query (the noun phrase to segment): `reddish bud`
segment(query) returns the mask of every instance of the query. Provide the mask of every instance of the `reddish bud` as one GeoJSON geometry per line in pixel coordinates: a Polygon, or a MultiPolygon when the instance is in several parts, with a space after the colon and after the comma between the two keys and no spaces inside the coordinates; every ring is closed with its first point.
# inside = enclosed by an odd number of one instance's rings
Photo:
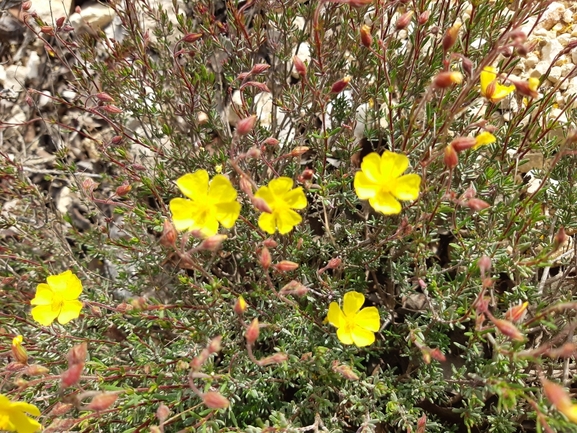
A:
{"type": "Polygon", "coordinates": [[[213,338],[209,344],[207,348],[209,354],[218,353],[221,349],[222,336],[218,336],[214,338],[213,338]]]}
{"type": "Polygon", "coordinates": [[[247,304],[245,300],[242,296],[239,296],[236,301],[234,307],[234,311],[237,315],[241,316],[246,310],[247,308],[247,304]]]}
{"type": "Polygon", "coordinates": [[[12,343],[11,350],[14,357],[17,362],[24,365],[28,364],[28,355],[26,349],[22,345],[23,339],[22,335],[18,335],[12,339],[12,343]]]}
{"type": "Polygon", "coordinates": [[[77,364],[84,364],[87,356],[87,343],[83,342],[71,348],[68,353],[67,358],[69,366],[77,364]]]}
{"type": "Polygon", "coordinates": [[[207,391],[203,396],[203,401],[206,406],[211,409],[225,409],[230,405],[229,400],[224,397],[220,393],[212,391],[207,391]]]}
{"type": "Polygon", "coordinates": [[[167,419],[170,414],[170,409],[163,403],[161,403],[157,409],[156,412],[156,416],[158,420],[162,423],[167,419]]]}
{"type": "Polygon", "coordinates": [[[260,331],[260,328],[259,323],[257,318],[255,318],[251,323],[247,329],[245,335],[246,341],[247,339],[247,344],[252,345],[258,339],[260,331]]]}
{"type": "Polygon", "coordinates": [[[126,195],[130,192],[132,188],[131,185],[127,184],[123,184],[123,185],[118,186],[115,192],[117,196],[122,197],[126,195]]]}
{"type": "Polygon", "coordinates": [[[442,89],[450,87],[456,84],[461,84],[464,76],[460,72],[454,71],[451,72],[441,72],[435,76],[432,80],[434,87],[442,89]]]}
{"type": "Polygon", "coordinates": [[[251,197],[251,202],[256,209],[262,212],[268,213],[272,213],[272,210],[268,204],[264,199],[256,197],[251,197]]]}
{"type": "Polygon", "coordinates": [[[446,166],[450,169],[452,169],[456,167],[458,163],[458,158],[457,154],[454,149],[451,145],[449,145],[445,147],[444,154],[444,162],[446,166]]]}
{"type": "Polygon", "coordinates": [[[442,44],[444,52],[447,52],[456,43],[459,31],[461,27],[461,23],[457,23],[447,30],[443,38],[442,44]]]}
{"type": "Polygon", "coordinates": [[[335,269],[340,267],[342,263],[342,259],[337,257],[330,260],[326,266],[327,269],[335,269]]]}
{"type": "Polygon", "coordinates": [[[418,419],[417,424],[417,428],[416,433],[425,433],[426,429],[426,425],[427,419],[426,414],[424,414],[418,419]]]}
{"type": "Polygon", "coordinates": [[[122,141],[122,137],[120,136],[113,136],[111,140],[111,144],[116,145],[120,144],[122,141]]]}
{"type": "Polygon", "coordinates": [[[298,157],[302,155],[307,152],[310,148],[306,146],[297,146],[291,151],[289,155],[292,157],[298,157]]]}
{"type": "Polygon", "coordinates": [[[397,30],[401,30],[406,28],[409,24],[411,22],[414,11],[410,11],[406,12],[398,18],[398,19],[395,25],[396,29],[397,30]]]}
{"type": "Polygon", "coordinates": [[[528,302],[523,303],[509,308],[505,315],[506,319],[514,323],[518,323],[522,321],[527,313],[528,302]]]}
{"type": "Polygon", "coordinates": [[[462,63],[462,67],[464,71],[469,78],[472,76],[473,72],[473,63],[469,58],[463,57],[461,59],[462,63]]]}
{"type": "Polygon", "coordinates": [[[304,183],[308,181],[311,181],[314,175],[315,171],[307,168],[308,169],[303,170],[303,172],[298,176],[298,180],[302,183],[304,183]]]}
{"type": "Polygon", "coordinates": [[[288,261],[284,260],[274,265],[273,266],[277,272],[282,272],[280,273],[293,271],[297,269],[298,269],[299,265],[297,263],[290,261],[288,261]]]}
{"type": "Polygon", "coordinates": [[[280,294],[283,295],[289,295],[289,294],[297,296],[303,296],[307,294],[309,290],[308,288],[301,283],[294,280],[293,280],[287,284],[280,290],[280,294]]]}
{"type": "Polygon", "coordinates": [[[293,56],[293,64],[296,71],[301,77],[305,77],[307,73],[307,68],[305,64],[297,55],[293,56]]]}
{"type": "Polygon", "coordinates": [[[80,14],[81,14],[82,9],[81,8],[80,6],[76,6],[75,9],[75,13],[80,14]]]}
{"type": "Polygon", "coordinates": [[[87,406],[87,409],[95,411],[102,411],[108,409],[118,398],[118,394],[114,393],[104,393],[95,396],[92,400],[87,406]]]}
{"type": "Polygon", "coordinates": [[[475,146],[476,145],[476,141],[474,137],[456,137],[455,139],[451,141],[450,146],[458,153],[471,148],[475,146]]]}
{"type": "Polygon", "coordinates": [[[64,415],[74,408],[74,405],[70,403],[65,403],[57,402],[54,406],[52,410],[48,413],[48,416],[56,417],[64,415]]]}
{"type": "Polygon", "coordinates": [[[540,95],[538,94],[537,89],[540,83],[538,79],[534,78],[530,78],[529,81],[523,81],[512,79],[508,79],[513,83],[515,87],[517,92],[522,95],[531,98],[536,98],[540,95]]]}
{"type": "Polygon", "coordinates": [[[213,252],[219,250],[223,242],[227,239],[227,235],[221,234],[217,234],[205,239],[204,239],[198,247],[199,250],[209,251],[213,252]]]}
{"type": "Polygon", "coordinates": [[[29,11],[32,6],[32,2],[30,1],[25,1],[22,5],[22,10],[25,11],[29,11]]]}
{"type": "Polygon", "coordinates": [[[273,137],[266,138],[263,142],[264,145],[273,146],[277,146],[280,142],[279,140],[273,137]]]}
{"type": "Polygon", "coordinates": [[[476,198],[471,198],[466,202],[466,206],[470,208],[471,210],[476,212],[489,208],[490,206],[488,203],[480,199],[476,198]]]}
{"type": "Polygon", "coordinates": [[[122,113],[122,109],[114,105],[110,105],[110,104],[108,105],[104,105],[99,108],[101,108],[108,113],[113,114],[117,114],[122,113]]]}
{"type": "Polygon", "coordinates": [[[429,352],[431,357],[431,358],[436,360],[440,362],[442,362],[446,361],[446,357],[445,356],[441,351],[440,349],[436,348],[432,349],[431,348],[429,352]]]}
{"type": "Polygon", "coordinates": [[[256,115],[252,115],[239,121],[237,125],[236,132],[238,135],[242,136],[247,134],[252,131],[255,125],[256,121],[256,115]]]}
{"type": "Polygon", "coordinates": [[[261,366],[266,366],[275,364],[279,364],[284,362],[288,359],[288,355],[284,353],[276,353],[276,354],[266,357],[258,361],[258,365],[261,366]]]}
{"type": "Polygon", "coordinates": [[[278,244],[275,240],[271,238],[267,238],[267,239],[263,241],[263,245],[268,248],[273,249],[277,247],[278,245],[278,244]]]}
{"type": "Polygon", "coordinates": [[[66,17],[65,16],[61,16],[63,17],[58,18],[56,22],[56,26],[57,28],[61,28],[65,21],[66,17]]]}
{"type": "Polygon", "coordinates": [[[254,65],[250,73],[256,75],[261,73],[264,72],[270,68],[270,65],[266,64],[258,64],[254,65]]]}
{"type": "Polygon", "coordinates": [[[560,385],[541,377],[541,381],[543,385],[543,389],[546,397],[552,404],[555,408],[569,418],[570,421],[577,422],[577,405],[573,404],[567,391],[560,385]]]}
{"type": "Polygon", "coordinates": [[[347,76],[342,79],[334,83],[331,88],[331,93],[335,93],[337,94],[344,90],[348,85],[351,80],[351,76],[347,76]]]}
{"type": "Polygon", "coordinates": [[[500,332],[507,337],[513,340],[518,341],[524,341],[525,339],[524,335],[521,333],[513,323],[507,320],[492,318],[490,318],[493,323],[500,332]]]}
{"type": "Polygon", "coordinates": [[[239,183],[240,184],[240,188],[247,196],[252,197],[253,197],[252,186],[251,182],[245,177],[247,176],[241,176],[239,183]]]}
{"type": "Polygon", "coordinates": [[[69,387],[77,383],[80,379],[81,375],[84,365],[83,363],[78,363],[76,364],[72,364],[66,371],[62,373],[61,378],[61,384],[63,388],[69,387]]]}
{"type": "Polygon", "coordinates": [[[101,92],[94,95],[97,99],[103,102],[110,103],[114,102],[114,100],[109,94],[102,92],[101,92]]]}
{"type": "Polygon", "coordinates": [[[202,38],[203,34],[201,33],[189,33],[183,37],[182,41],[188,43],[192,43],[202,38]]]}
{"type": "Polygon", "coordinates": [[[49,370],[49,369],[43,366],[35,364],[31,365],[29,365],[24,373],[30,376],[42,376],[48,374],[49,370]]]}
{"type": "Polygon", "coordinates": [[[425,11],[420,14],[417,21],[419,25],[424,25],[428,20],[430,16],[430,11],[425,11]]]}
{"type": "Polygon", "coordinates": [[[159,240],[160,244],[166,247],[170,247],[175,245],[177,237],[177,232],[173,224],[168,220],[164,220],[163,227],[163,232],[159,240]]]}
{"type": "Polygon", "coordinates": [[[333,361],[333,362],[331,367],[333,371],[339,374],[348,380],[355,381],[359,380],[359,376],[354,372],[350,366],[343,364],[339,364],[337,360],[333,361]]]}
{"type": "Polygon", "coordinates": [[[246,158],[259,159],[260,159],[261,155],[261,151],[257,147],[253,146],[246,152],[246,158]]]}
{"type": "Polygon", "coordinates": [[[477,263],[482,275],[483,275],[488,272],[491,268],[491,259],[487,256],[484,255],[479,259],[477,263]]]}
{"type": "Polygon", "coordinates": [[[573,343],[565,343],[559,348],[551,349],[546,352],[545,351],[545,355],[549,357],[554,359],[559,358],[568,358],[574,356],[577,349],[577,344],[573,343]]]}
{"type": "Polygon", "coordinates": [[[366,47],[371,47],[373,39],[372,35],[371,34],[371,29],[370,27],[366,25],[362,25],[360,29],[360,32],[361,44],[366,47]]]}
{"type": "Polygon", "coordinates": [[[272,260],[272,258],[269,250],[266,246],[262,248],[262,249],[259,256],[259,262],[260,264],[265,270],[269,268],[271,264],[272,260]]]}
{"type": "Polygon", "coordinates": [[[40,29],[41,33],[43,33],[47,35],[52,36],[56,33],[54,33],[54,28],[51,26],[41,26],[40,29]]]}
{"type": "Polygon", "coordinates": [[[249,86],[257,88],[263,92],[271,93],[270,89],[269,89],[265,83],[263,83],[255,81],[249,81],[245,83],[240,87],[240,91],[249,86]]]}
{"type": "Polygon", "coordinates": [[[509,33],[509,38],[517,42],[524,42],[527,38],[527,36],[524,31],[520,28],[516,28],[509,33]]]}

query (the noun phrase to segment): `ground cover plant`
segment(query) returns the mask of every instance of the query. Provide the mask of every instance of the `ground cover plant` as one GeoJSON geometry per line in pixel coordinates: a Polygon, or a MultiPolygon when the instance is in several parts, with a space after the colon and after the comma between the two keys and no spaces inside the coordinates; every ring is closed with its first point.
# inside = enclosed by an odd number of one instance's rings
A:
{"type": "Polygon", "coordinates": [[[34,4],[19,5],[50,71],[50,104],[39,104],[42,87],[30,85],[18,96],[27,120],[2,123],[0,262],[2,266],[0,429],[20,432],[47,431],[166,432],[189,431],[528,432],[577,431],[577,407],[570,392],[575,368],[574,235],[576,224],[574,96],[561,102],[556,96],[577,71],[573,68],[555,82],[547,79],[553,68],[564,63],[577,43],[568,40],[546,69],[537,74],[524,61],[541,43],[531,35],[550,5],[543,1],[340,1],[174,2],[171,10],[140,0],[109,3],[120,30],[112,36],[96,28],[80,33],[63,16],[46,23],[34,13],[34,4]],[[40,147],[48,156],[45,168],[29,170],[29,153],[40,147]]]}

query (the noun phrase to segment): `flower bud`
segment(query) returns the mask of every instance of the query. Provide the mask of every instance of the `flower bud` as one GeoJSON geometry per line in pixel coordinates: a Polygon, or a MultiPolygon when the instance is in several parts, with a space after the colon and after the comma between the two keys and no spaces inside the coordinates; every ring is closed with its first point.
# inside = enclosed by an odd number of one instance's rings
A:
{"type": "Polygon", "coordinates": [[[540,95],[537,91],[540,84],[540,80],[536,78],[532,77],[527,81],[521,81],[513,79],[508,79],[513,83],[515,87],[517,92],[522,95],[531,98],[536,98],[540,95]]]}
{"type": "Polygon", "coordinates": [[[524,335],[521,333],[513,323],[507,320],[492,318],[490,319],[496,327],[502,334],[511,339],[517,341],[524,341],[525,339],[524,335]]]}
{"type": "Polygon", "coordinates": [[[256,209],[262,212],[268,213],[272,213],[272,210],[268,204],[264,199],[252,196],[254,197],[251,198],[251,202],[256,209]]]}
{"type": "Polygon", "coordinates": [[[259,159],[261,156],[261,151],[257,147],[253,146],[246,152],[246,158],[257,159],[259,159]]]}
{"type": "Polygon", "coordinates": [[[314,175],[314,170],[308,168],[304,170],[303,171],[298,177],[299,182],[304,183],[308,181],[311,181],[314,175]]]}
{"type": "Polygon", "coordinates": [[[482,274],[483,275],[488,272],[491,268],[491,260],[488,256],[484,255],[478,261],[478,266],[482,274]]]}
{"type": "Polygon", "coordinates": [[[275,240],[271,238],[267,238],[267,239],[263,241],[263,245],[268,248],[271,249],[277,248],[278,244],[275,240]]]}
{"type": "Polygon", "coordinates": [[[221,349],[222,336],[218,336],[214,338],[213,338],[209,344],[207,348],[209,354],[218,353],[221,349]]]}
{"type": "Polygon", "coordinates": [[[56,20],[56,26],[57,28],[61,28],[65,21],[66,17],[64,16],[60,17],[56,20]]]}
{"type": "Polygon", "coordinates": [[[113,136],[111,139],[111,144],[116,145],[120,144],[122,141],[122,137],[120,136],[113,136]]]}
{"type": "Polygon", "coordinates": [[[457,154],[454,149],[451,145],[449,145],[445,147],[444,154],[444,162],[446,166],[450,169],[452,169],[456,167],[458,163],[458,158],[457,154]]]}
{"type": "Polygon", "coordinates": [[[337,94],[344,90],[348,85],[351,80],[351,76],[347,76],[334,83],[331,88],[331,93],[335,93],[337,94]]]}
{"type": "Polygon", "coordinates": [[[213,251],[211,252],[217,251],[221,246],[225,239],[226,240],[228,236],[224,234],[216,234],[202,241],[198,248],[200,250],[209,251],[213,251]]]}
{"type": "Polygon", "coordinates": [[[64,415],[74,409],[74,405],[70,403],[65,403],[57,402],[54,406],[52,410],[48,413],[48,416],[54,417],[58,417],[64,415]]]}
{"type": "Polygon", "coordinates": [[[109,94],[102,92],[100,92],[94,95],[99,101],[107,103],[113,103],[114,101],[114,100],[109,94]]]}
{"type": "Polygon", "coordinates": [[[13,338],[11,350],[14,357],[17,362],[26,366],[28,362],[28,355],[26,349],[22,345],[23,339],[22,335],[18,335],[13,338]]]}
{"type": "Polygon", "coordinates": [[[446,361],[446,357],[445,356],[441,351],[440,349],[436,348],[432,349],[431,348],[429,352],[431,357],[431,358],[436,360],[440,362],[442,362],[446,361]]]}
{"type": "Polygon", "coordinates": [[[447,52],[456,43],[459,31],[461,27],[461,23],[457,23],[447,30],[443,38],[442,44],[444,52],[447,52]]]}
{"type": "Polygon", "coordinates": [[[273,266],[277,272],[282,272],[280,273],[293,271],[297,269],[298,269],[299,265],[297,263],[290,261],[288,261],[284,260],[274,265],[273,266]]]}
{"type": "Polygon", "coordinates": [[[518,323],[522,321],[527,313],[528,302],[523,303],[509,308],[505,315],[506,319],[514,323],[518,323]]]}
{"type": "Polygon", "coordinates": [[[115,192],[118,197],[122,197],[126,195],[130,192],[132,188],[131,185],[127,184],[123,184],[123,185],[118,186],[115,192]]]}
{"type": "Polygon", "coordinates": [[[427,419],[426,414],[424,414],[418,419],[417,424],[417,428],[416,433],[425,433],[426,431],[426,425],[427,419]]]}
{"type": "Polygon", "coordinates": [[[159,240],[160,244],[166,247],[170,247],[175,245],[177,237],[177,232],[173,224],[168,220],[164,220],[163,227],[163,232],[159,240]]]}
{"type": "Polygon", "coordinates": [[[35,364],[33,364],[28,366],[25,372],[25,374],[29,375],[30,376],[43,376],[49,373],[49,369],[43,366],[35,364]]]}
{"type": "Polygon", "coordinates": [[[67,358],[69,366],[77,364],[84,364],[86,360],[87,354],[87,343],[83,342],[71,348],[68,353],[67,358]]]}
{"type": "Polygon", "coordinates": [[[410,11],[406,12],[398,18],[398,19],[395,25],[396,30],[400,30],[404,29],[408,26],[411,21],[414,11],[410,11]]]}
{"type": "Polygon", "coordinates": [[[307,73],[307,68],[305,64],[297,55],[293,56],[293,64],[296,71],[301,77],[305,77],[307,73]]]}
{"type": "Polygon", "coordinates": [[[61,378],[61,384],[62,388],[66,388],[71,386],[77,383],[80,379],[81,375],[84,365],[83,363],[77,363],[71,365],[66,371],[62,373],[61,378]]]}
{"type": "Polygon", "coordinates": [[[95,411],[102,411],[108,409],[118,398],[118,394],[114,393],[103,393],[95,396],[92,400],[87,406],[87,409],[95,411]]]}
{"type": "Polygon", "coordinates": [[[108,113],[113,114],[118,114],[124,112],[120,108],[114,105],[108,104],[110,105],[102,105],[101,108],[108,113]]]}
{"type": "Polygon", "coordinates": [[[568,358],[574,356],[577,349],[577,343],[565,343],[559,348],[551,349],[546,352],[545,351],[545,355],[553,359],[562,358],[568,358]]]}
{"type": "Polygon", "coordinates": [[[263,72],[264,72],[270,68],[270,65],[268,64],[255,64],[251,70],[251,74],[257,75],[263,72]]]}
{"type": "Polygon", "coordinates": [[[55,32],[54,33],[54,28],[51,26],[41,26],[40,29],[41,33],[43,33],[49,36],[54,36],[55,32]]]}
{"type": "Polygon", "coordinates": [[[243,136],[251,132],[255,125],[256,119],[256,115],[252,115],[239,121],[237,125],[236,132],[238,135],[243,136]]]}
{"type": "Polygon", "coordinates": [[[419,16],[417,21],[419,25],[424,25],[428,20],[430,16],[430,11],[427,10],[427,11],[422,12],[419,16]]]}
{"type": "Polygon", "coordinates": [[[258,365],[262,367],[262,366],[266,366],[275,364],[279,364],[284,362],[288,359],[288,355],[284,353],[276,353],[276,354],[266,357],[258,361],[258,365]]]}
{"type": "Polygon", "coordinates": [[[269,137],[263,141],[264,146],[265,145],[272,146],[277,146],[280,142],[279,140],[273,137],[269,137]]]}
{"type": "Polygon", "coordinates": [[[259,262],[260,264],[265,270],[269,268],[271,264],[272,260],[272,258],[269,250],[266,246],[262,248],[262,249],[259,256],[259,262]]]}
{"type": "Polygon", "coordinates": [[[157,409],[156,412],[156,416],[158,420],[162,423],[167,419],[170,414],[170,409],[163,403],[161,403],[157,409]]]}
{"type": "Polygon", "coordinates": [[[371,33],[371,29],[370,27],[366,25],[362,25],[360,29],[360,34],[361,44],[366,47],[371,47],[373,39],[371,33]]]}
{"type": "Polygon", "coordinates": [[[25,1],[22,5],[22,10],[25,11],[29,11],[32,6],[32,2],[30,1],[25,1]]]}
{"type": "Polygon", "coordinates": [[[541,377],[541,381],[543,385],[543,389],[546,397],[557,410],[562,413],[573,422],[577,422],[577,405],[573,404],[569,395],[565,389],[560,385],[541,377]]]}
{"type": "Polygon", "coordinates": [[[461,151],[467,150],[473,147],[477,144],[475,138],[471,137],[457,137],[451,141],[450,146],[458,153],[463,152],[461,151]]]}
{"type": "Polygon", "coordinates": [[[224,397],[220,393],[212,391],[207,391],[203,396],[203,402],[208,408],[213,409],[225,409],[230,405],[229,400],[224,397]]]}
{"type": "Polygon", "coordinates": [[[202,38],[203,34],[201,33],[189,33],[183,37],[182,41],[188,43],[192,43],[202,38]]]}
{"type": "Polygon", "coordinates": [[[247,308],[247,304],[245,300],[242,296],[239,296],[236,301],[234,307],[234,311],[237,315],[241,316],[246,310],[247,308]]]}
{"type": "Polygon", "coordinates": [[[302,155],[307,152],[310,148],[306,146],[297,146],[291,151],[289,155],[292,157],[298,157],[302,155]]]}
{"type": "Polygon", "coordinates": [[[240,188],[247,196],[252,197],[253,197],[252,186],[251,182],[245,177],[247,176],[241,176],[239,183],[240,187],[240,188]]]}
{"type": "Polygon", "coordinates": [[[435,76],[432,80],[434,87],[444,89],[442,88],[447,88],[456,84],[461,84],[463,79],[463,75],[458,71],[454,71],[450,72],[446,71],[447,72],[441,72],[435,76]]]}
{"type": "Polygon", "coordinates": [[[291,294],[297,296],[303,296],[307,294],[309,290],[308,288],[301,283],[294,280],[292,280],[281,289],[279,293],[282,295],[287,295],[291,294]]]}
{"type": "Polygon", "coordinates": [[[527,38],[527,36],[524,31],[520,28],[516,28],[509,33],[509,38],[517,42],[524,42],[527,38]]]}
{"type": "Polygon", "coordinates": [[[99,186],[99,183],[95,182],[90,178],[87,178],[82,181],[82,188],[86,194],[90,196],[92,195],[94,190],[99,186]]]}
{"type": "Polygon", "coordinates": [[[252,345],[258,339],[260,331],[259,323],[257,318],[255,318],[251,323],[247,329],[245,335],[246,340],[248,345],[252,345]]]}
{"type": "Polygon", "coordinates": [[[463,70],[468,77],[471,78],[473,73],[473,63],[470,59],[466,57],[461,57],[462,65],[463,70]]]}
{"type": "Polygon", "coordinates": [[[359,380],[359,376],[354,372],[350,366],[343,364],[339,365],[338,361],[334,360],[331,367],[334,372],[339,374],[348,380],[355,381],[359,380]]]}
{"type": "Polygon", "coordinates": [[[471,210],[476,212],[489,208],[490,206],[488,203],[480,199],[476,198],[471,198],[466,202],[466,206],[470,208],[471,210]]]}

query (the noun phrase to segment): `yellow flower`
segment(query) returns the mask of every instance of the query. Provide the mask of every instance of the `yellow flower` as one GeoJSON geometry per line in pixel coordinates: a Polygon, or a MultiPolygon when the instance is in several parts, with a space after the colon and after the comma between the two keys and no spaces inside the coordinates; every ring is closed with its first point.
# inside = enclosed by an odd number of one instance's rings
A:
{"type": "Polygon", "coordinates": [[[388,151],[385,151],[382,156],[372,153],[366,156],[361,163],[361,171],[357,172],[354,179],[354,186],[357,196],[362,200],[369,200],[370,205],[377,211],[387,215],[401,213],[401,205],[398,200],[413,200],[418,197],[421,179],[419,175],[415,174],[401,175],[407,169],[409,162],[408,158],[404,155],[388,151]]]}
{"type": "Polygon", "coordinates": [[[176,182],[180,190],[189,199],[175,198],[170,201],[169,205],[175,227],[179,231],[190,230],[188,231],[198,230],[205,238],[216,234],[220,224],[226,228],[232,228],[240,213],[241,205],[236,199],[238,194],[227,177],[223,175],[216,174],[209,183],[209,176],[206,170],[197,170],[196,172],[183,175],[176,182]]]}
{"type": "Polygon", "coordinates": [[[506,86],[499,83],[497,79],[497,72],[496,68],[487,65],[480,74],[481,94],[493,103],[496,103],[503,99],[508,95],[515,90],[515,86],[513,85],[506,86]]]}
{"type": "Polygon", "coordinates": [[[21,433],[32,433],[40,430],[41,426],[37,421],[30,418],[27,414],[30,414],[34,416],[40,416],[40,411],[36,406],[23,402],[12,402],[5,396],[0,394],[0,430],[5,431],[21,433]]]}
{"type": "Polygon", "coordinates": [[[302,221],[302,217],[292,209],[304,209],[307,205],[307,200],[301,186],[293,189],[293,180],[287,177],[281,177],[271,181],[268,186],[261,186],[255,194],[255,197],[264,200],[271,209],[272,213],[261,213],[258,223],[260,228],[270,234],[274,234],[277,228],[281,234],[285,234],[289,232],[298,224],[302,221]]]}
{"type": "Polygon", "coordinates": [[[373,343],[375,340],[374,332],[378,331],[380,327],[380,318],[379,313],[376,307],[369,307],[361,309],[365,299],[364,295],[355,291],[352,291],[345,294],[343,300],[343,311],[335,301],[330,304],[327,318],[330,324],[337,327],[337,336],[343,344],[354,344],[359,347],[367,346],[373,343]]]}
{"type": "Polygon", "coordinates": [[[26,365],[28,361],[28,355],[26,349],[22,346],[23,340],[23,335],[18,335],[12,339],[12,344],[12,348],[11,346],[12,354],[18,363],[26,365]]]}
{"type": "Polygon", "coordinates": [[[49,326],[57,317],[59,324],[65,324],[69,322],[73,319],[78,318],[83,304],[77,299],[82,292],[82,284],[78,277],[69,270],[57,275],[52,275],[47,277],[47,283],[42,283],[37,286],[35,298],[31,300],[31,305],[35,305],[31,312],[34,320],[45,326],[49,326]]]}
{"type": "Polygon", "coordinates": [[[476,143],[473,147],[473,149],[476,149],[482,146],[490,144],[495,142],[496,141],[496,137],[492,134],[490,132],[484,131],[475,137],[475,141],[476,143]]]}

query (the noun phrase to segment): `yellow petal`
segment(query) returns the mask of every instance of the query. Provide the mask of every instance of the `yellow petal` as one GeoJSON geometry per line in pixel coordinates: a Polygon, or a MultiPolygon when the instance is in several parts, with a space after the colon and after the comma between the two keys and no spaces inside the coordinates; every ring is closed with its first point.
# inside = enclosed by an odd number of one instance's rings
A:
{"type": "Polygon", "coordinates": [[[277,226],[280,234],[285,234],[289,232],[297,225],[301,223],[302,218],[299,214],[294,211],[290,209],[286,209],[286,210],[278,212],[273,212],[276,222],[276,226],[277,226]]]}
{"type": "Polygon", "coordinates": [[[513,85],[507,86],[499,84],[497,84],[495,91],[490,97],[491,102],[496,103],[502,100],[503,99],[515,90],[515,86],[513,85]]]}
{"type": "Polygon", "coordinates": [[[232,228],[237,220],[240,213],[241,205],[238,201],[231,201],[233,202],[222,203],[216,204],[216,217],[220,224],[227,228],[232,228]]]}
{"type": "Polygon", "coordinates": [[[533,91],[537,91],[539,86],[540,86],[540,81],[538,78],[530,77],[528,80],[528,85],[529,89],[533,91]]]}
{"type": "Polygon", "coordinates": [[[362,347],[370,345],[374,343],[375,339],[374,333],[358,326],[355,326],[352,332],[352,339],[355,345],[359,347],[362,347]]]}
{"type": "Polygon", "coordinates": [[[370,179],[365,172],[360,171],[355,174],[354,185],[355,191],[360,200],[366,200],[376,196],[380,188],[381,187],[370,179]]]}
{"type": "Polygon", "coordinates": [[[381,182],[381,157],[377,153],[373,152],[364,157],[361,164],[361,169],[370,182],[378,184],[381,182]]]}
{"type": "Polygon", "coordinates": [[[182,231],[187,230],[191,228],[194,224],[194,220],[192,217],[195,206],[191,200],[180,198],[173,198],[169,203],[169,208],[171,212],[174,225],[177,231],[182,231]]]}
{"type": "Polygon", "coordinates": [[[402,200],[414,200],[418,197],[420,189],[421,177],[416,174],[408,174],[398,178],[396,184],[392,193],[397,199],[402,200]]]}
{"type": "Polygon", "coordinates": [[[83,305],[81,301],[75,300],[71,300],[69,301],[65,301],[62,305],[60,313],[58,316],[58,322],[63,325],[69,322],[74,319],[78,318],[83,305]]]}
{"type": "Polygon", "coordinates": [[[49,285],[45,283],[40,283],[37,287],[36,293],[34,298],[30,301],[31,305],[51,305],[53,298],[53,294],[52,290],[49,285]]]}
{"type": "Polygon", "coordinates": [[[18,411],[27,413],[33,416],[40,416],[41,414],[40,410],[35,406],[35,405],[24,402],[11,402],[11,408],[18,411]]]}
{"type": "Polygon", "coordinates": [[[202,201],[206,199],[208,190],[208,182],[209,176],[206,170],[198,170],[194,173],[188,173],[179,178],[176,182],[181,192],[187,197],[196,201],[202,201]]]}
{"type": "Polygon", "coordinates": [[[259,218],[258,223],[259,227],[264,231],[270,234],[274,234],[276,230],[276,224],[275,217],[270,213],[262,213],[259,218]]]}
{"type": "Polygon", "coordinates": [[[293,209],[304,209],[307,205],[307,200],[302,188],[303,187],[298,187],[290,191],[285,194],[284,199],[286,205],[293,209]]]}
{"type": "Polygon", "coordinates": [[[492,134],[486,131],[483,131],[483,132],[476,136],[475,139],[476,144],[475,145],[472,149],[476,149],[481,146],[490,144],[495,142],[496,141],[496,137],[492,134]]]}
{"type": "Polygon", "coordinates": [[[209,190],[208,195],[208,199],[213,203],[223,203],[230,202],[236,200],[237,196],[237,192],[232,185],[229,179],[222,175],[216,175],[210,182],[209,190]]]}
{"type": "Polygon", "coordinates": [[[339,305],[335,302],[331,302],[328,312],[327,319],[330,324],[338,328],[342,327],[344,324],[346,319],[339,305]]]}
{"type": "Polygon", "coordinates": [[[342,327],[337,329],[337,336],[340,341],[344,344],[346,345],[350,345],[354,343],[353,338],[353,337],[350,332],[347,327],[342,327]]]}
{"type": "Polygon", "coordinates": [[[365,308],[358,312],[354,319],[355,325],[365,329],[373,332],[377,332],[380,328],[380,316],[377,308],[373,306],[365,308]]]}
{"type": "Polygon", "coordinates": [[[483,96],[487,96],[487,88],[497,77],[496,68],[490,66],[486,66],[480,74],[480,78],[481,92],[483,96]]]}
{"type": "Polygon", "coordinates": [[[577,405],[574,404],[572,405],[562,409],[560,409],[563,414],[571,421],[575,423],[577,423],[577,405]]]}
{"type": "Polygon", "coordinates": [[[70,270],[64,272],[57,275],[52,275],[47,277],[47,282],[53,292],[65,292],[67,287],[68,281],[72,273],[70,270]]]}
{"type": "Polygon", "coordinates": [[[39,430],[41,426],[37,421],[30,418],[20,411],[12,411],[9,416],[11,422],[14,426],[16,433],[33,433],[39,430]]]}
{"type": "Polygon", "coordinates": [[[400,213],[402,209],[400,204],[394,197],[391,193],[387,192],[379,191],[379,194],[369,200],[370,205],[378,212],[380,212],[386,215],[396,214],[400,213]]]}
{"type": "Polygon", "coordinates": [[[409,162],[408,158],[405,155],[388,151],[385,151],[381,158],[381,165],[380,170],[383,177],[387,179],[395,179],[402,175],[406,170],[408,168],[409,162]]]}
{"type": "Polygon", "coordinates": [[[272,209],[275,203],[275,199],[270,189],[266,186],[262,186],[256,191],[255,196],[255,197],[260,198],[266,201],[266,202],[271,208],[272,209]]]}
{"type": "Polygon", "coordinates": [[[343,300],[343,311],[345,315],[350,318],[354,316],[361,308],[365,300],[365,296],[361,293],[354,291],[350,291],[345,294],[343,300]]]}
{"type": "Polygon", "coordinates": [[[55,320],[59,313],[59,309],[54,309],[52,305],[38,305],[31,310],[32,318],[39,323],[44,326],[49,326],[55,320]]]}
{"type": "Polygon", "coordinates": [[[82,284],[80,280],[74,273],[70,272],[68,275],[66,286],[66,290],[62,294],[62,299],[67,300],[74,300],[78,298],[82,292],[83,288],[82,289],[82,284]]]}
{"type": "Polygon", "coordinates": [[[270,182],[268,186],[270,190],[272,195],[277,196],[281,196],[281,197],[291,189],[293,185],[293,179],[286,177],[281,177],[274,179],[270,182]]]}
{"type": "Polygon", "coordinates": [[[203,237],[209,237],[215,235],[218,231],[219,225],[218,221],[216,217],[216,209],[211,209],[211,212],[203,214],[202,217],[196,220],[192,230],[200,230],[203,237]]]}

